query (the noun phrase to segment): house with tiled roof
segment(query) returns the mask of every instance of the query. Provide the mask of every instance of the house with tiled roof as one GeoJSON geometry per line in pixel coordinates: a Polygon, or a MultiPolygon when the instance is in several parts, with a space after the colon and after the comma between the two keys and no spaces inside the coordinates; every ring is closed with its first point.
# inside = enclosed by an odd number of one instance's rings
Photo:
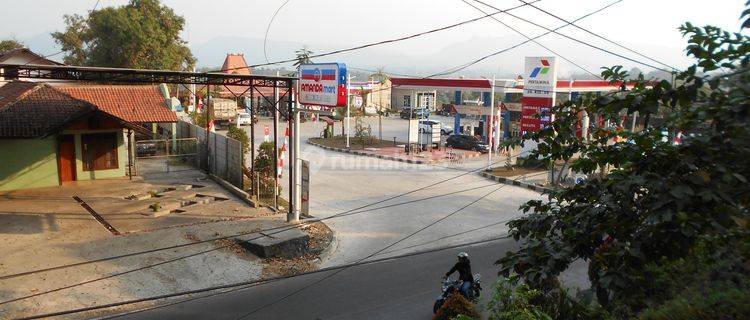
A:
{"type": "MultiPolygon", "coordinates": [[[[223,73],[231,74],[248,75],[252,74],[252,69],[248,65],[242,53],[228,53],[222,65],[221,69],[223,73]]],[[[245,86],[221,86],[219,94],[221,98],[235,98],[243,96],[249,96],[250,93],[245,86]]]]}
{"type": "MultiPolygon", "coordinates": [[[[139,118],[138,112],[131,109],[124,111],[114,108],[120,100],[98,100],[88,96],[81,99],[69,93],[77,90],[54,87],[48,84],[13,81],[0,87],[0,176],[0,191],[43,187],[58,186],[70,181],[128,177],[133,175],[133,136],[135,132],[150,133],[142,126],[129,120],[153,120],[158,118],[139,118]]],[[[164,113],[162,120],[174,120],[171,115],[164,113]]]]}
{"type": "MultiPolygon", "coordinates": [[[[64,65],[64,64],[51,60],[46,57],[36,53],[26,48],[17,49],[4,51],[0,51],[0,64],[16,64],[23,65],[27,64],[46,65],[64,65]]],[[[6,80],[2,77],[0,77],[0,81],[6,80]]]]}

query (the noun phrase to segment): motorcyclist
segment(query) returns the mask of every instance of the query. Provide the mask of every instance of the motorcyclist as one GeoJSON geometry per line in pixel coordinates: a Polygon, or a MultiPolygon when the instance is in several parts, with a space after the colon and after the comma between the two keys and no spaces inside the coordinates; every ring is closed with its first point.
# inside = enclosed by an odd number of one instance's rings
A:
{"type": "Polygon", "coordinates": [[[446,273],[444,278],[447,279],[452,274],[457,271],[459,272],[459,280],[463,281],[460,288],[461,293],[465,297],[469,298],[469,291],[474,281],[471,269],[468,252],[461,252],[457,254],[458,260],[456,264],[446,273]]]}

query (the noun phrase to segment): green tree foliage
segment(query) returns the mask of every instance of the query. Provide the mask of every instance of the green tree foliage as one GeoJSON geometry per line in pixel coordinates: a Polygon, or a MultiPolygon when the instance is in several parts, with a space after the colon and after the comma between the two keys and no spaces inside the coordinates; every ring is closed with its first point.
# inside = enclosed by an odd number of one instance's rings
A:
{"type": "Polygon", "coordinates": [[[363,149],[366,145],[371,143],[371,138],[372,140],[371,134],[372,130],[370,125],[365,125],[364,118],[358,115],[355,119],[355,132],[354,136],[357,141],[361,144],[363,149]]]}
{"type": "MultiPolygon", "coordinates": [[[[274,152],[278,152],[273,143],[271,142],[263,142],[260,146],[254,164],[254,169],[258,175],[260,184],[259,191],[260,198],[269,198],[274,196],[274,180],[277,168],[274,159],[274,152]]],[[[279,187],[279,193],[281,193],[281,187],[279,187]]]]}
{"type": "MultiPolygon", "coordinates": [[[[653,294],[650,284],[659,268],[689,256],[704,239],[732,232],[747,233],[750,201],[750,135],[748,87],[750,80],[750,38],[740,33],[731,33],[712,26],[697,27],[687,23],[679,28],[688,41],[687,54],[697,60],[694,65],[676,74],[674,84],[666,81],[650,82],[640,77],[633,79],[634,88],[606,94],[600,97],[586,96],[553,108],[556,120],[549,127],[523,137],[538,142],[538,148],[530,155],[548,161],[570,161],[572,170],[589,176],[583,183],[550,191],[547,200],[531,200],[521,207],[528,214],[509,223],[510,233],[515,239],[525,239],[520,249],[508,253],[498,261],[503,275],[518,274],[533,288],[546,292],[557,289],[557,276],[579,258],[589,264],[589,279],[598,302],[610,311],[617,308],[616,316],[625,318],[643,309],[653,294]],[[621,115],[637,112],[646,118],[661,111],[665,114],[664,122],[636,133],[622,130],[621,115]],[[611,127],[593,127],[590,141],[576,137],[577,118],[583,113],[610,121],[611,127]],[[675,143],[678,134],[683,134],[682,143],[675,143]]],[[[604,70],[603,76],[615,80],[627,77],[627,72],[616,66],[604,70]]],[[[513,145],[521,144],[523,140],[514,140],[513,145]]]]}
{"type": "Polygon", "coordinates": [[[441,307],[433,316],[433,320],[449,320],[454,319],[460,316],[474,318],[479,318],[480,315],[476,309],[476,306],[459,293],[454,293],[447,298],[441,307]]]}
{"type": "Polygon", "coordinates": [[[297,60],[294,64],[295,67],[299,67],[299,65],[304,64],[312,63],[310,56],[314,54],[314,52],[310,50],[305,46],[300,49],[295,51],[296,56],[297,60]]]}
{"type": "Polygon", "coordinates": [[[65,32],[55,32],[51,35],[67,54],[64,60],[66,64],[92,66],[152,69],[185,70],[194,66],[195,60],[186,43],[178,36],[185,24],[184,18],[175,14],[171,8],[161,5],[160,0],[131,0],[127,5],[115,8],[111,7],[91,12],[86,18],[80,15],[64,15],[66,26],[65,32]]]}
{"type": "Polygon", "coordinates": [[[246,155],[250,149],[250,141],[246,131],[239,127],[234,126],[230,126],[230,127],[227,133],[227,137],[234,139],[240,142],[242,147],[242,162],[244,165],[246,155]]]}
{"type": "Polygon", "coordinates": [[[9,40],[4,40],[0,41],[0,51],[8,51],[12,50],[25,48],[26,46],[22,43],[14,39],[7,39],[9,40]]]}

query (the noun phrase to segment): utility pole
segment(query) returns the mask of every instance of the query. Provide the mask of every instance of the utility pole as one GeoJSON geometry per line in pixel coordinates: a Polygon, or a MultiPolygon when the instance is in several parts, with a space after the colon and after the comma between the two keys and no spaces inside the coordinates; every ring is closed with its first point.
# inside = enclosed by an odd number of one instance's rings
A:
{"type": "Polygon", "coordinates": [[[488,131],[488,140],[490,147],[488,154],[488,158],[487,171],[491,170],[492,160],[492,155],[494,148],[493,141],[494,131],[494,115],[495,101],[494,97],[495,93],[495,77],[493,74],[491,85],[490,108],[490,113],[488,131]]]}
{"type": "MultiPolygon", "coordinates": [[[[278,211],[279,196],[279,192],[278,188],[279,184],[278,161],[278,156],[279,152],[278,145],[278,122],[279,114],[278,110],[279,102],[278,81],[274,81],[274,87],[273,91],[274,95],[273,114],[274,114],[273,120],[274,139],[274,148],[273,146],[274,154],[274,167],[273,171],[274,177],[274,208],[278,211]]],[[[277,70],[277,76],[279,76],[279,72],[277,70]]]]}
{"type": "Polygon", "coordinates": [[[211,173],[210,148],[210,130],[211,114],[210,91],[210,85],[206,82],[206,104],[204,109],[206,124],[206,165],[206,169],[209,174],[211,173]]]}
{"type": "Polygon", "coordinates": [[[296,108],[294,114],[294,142],[292,146],[294,153],[293,163],[294,181],[294,195],[293,202],[294,204],[293,221],[299,221],[301,210],[301,179],[302,181],[301,172],[300,143],[301,139],[301,129],[300,125],[301,105],[298,100],[299,86],[299,81],[297,81],[295,88],[297,89],[295,94],[293,95],[296,108]]]}
{"type": "Polygon", "coordinates": [[[295,126],[297,118],[297,113],[294,109],[294,97],[292,91],[292,84],[289,80],[287,87],[288,107],[288,126],[290,135],[289,140],[288,152],[289,160],[288,166],[289,170],[289,196],[287,218],[287,222],[294,222],[298,221],[298,216],[295,216],[296,210],[296,180],[295,176],[296,158],[297,156],[295,148],[297,136],[297,127],[295,126]]]}
{"type": "MultiPolygon", "coordinates": [[[[255,152],[255,109],[256,109],[254,97],[254,88],[251,88],[250,92],[250,96],[249,103],[251,123],[250,144],[251,155],[250,160],[250,170],[251,176],[250,176],[252,192],[253,198],[257,194],[259,195],[256,185],[255,179],[256,177],[254,166],[255,152]]],[[[258,197],[253,200],[257,201],[258,197]]]]}
{"type": "Polygon", "coordinates": [[[350,148],[350,114],[351,94],[351,88],[350,90],[352,76],[351,75],[347,75],[347,96],[346,117],[346,148],[350,148]]]}

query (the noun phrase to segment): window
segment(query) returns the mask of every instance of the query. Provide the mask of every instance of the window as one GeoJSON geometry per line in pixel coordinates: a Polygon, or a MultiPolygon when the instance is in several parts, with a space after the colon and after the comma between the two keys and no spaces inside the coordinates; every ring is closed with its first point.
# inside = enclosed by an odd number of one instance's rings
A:
{"type": "Polygon", "coordinates": [[[404,95],[403,98],[403,106],[404,108],[408,108],[411,107],[411,96],[409,95],[404,95]]]}
{"type": "Polygon", "coordinates": [[[118,168],[118,155],[117,150],[118,144],[117,133],[99,133],[95,134],[85,134],[81,136],[83,159],[83,170],[86,171],[114,169],[118,168]]]}

